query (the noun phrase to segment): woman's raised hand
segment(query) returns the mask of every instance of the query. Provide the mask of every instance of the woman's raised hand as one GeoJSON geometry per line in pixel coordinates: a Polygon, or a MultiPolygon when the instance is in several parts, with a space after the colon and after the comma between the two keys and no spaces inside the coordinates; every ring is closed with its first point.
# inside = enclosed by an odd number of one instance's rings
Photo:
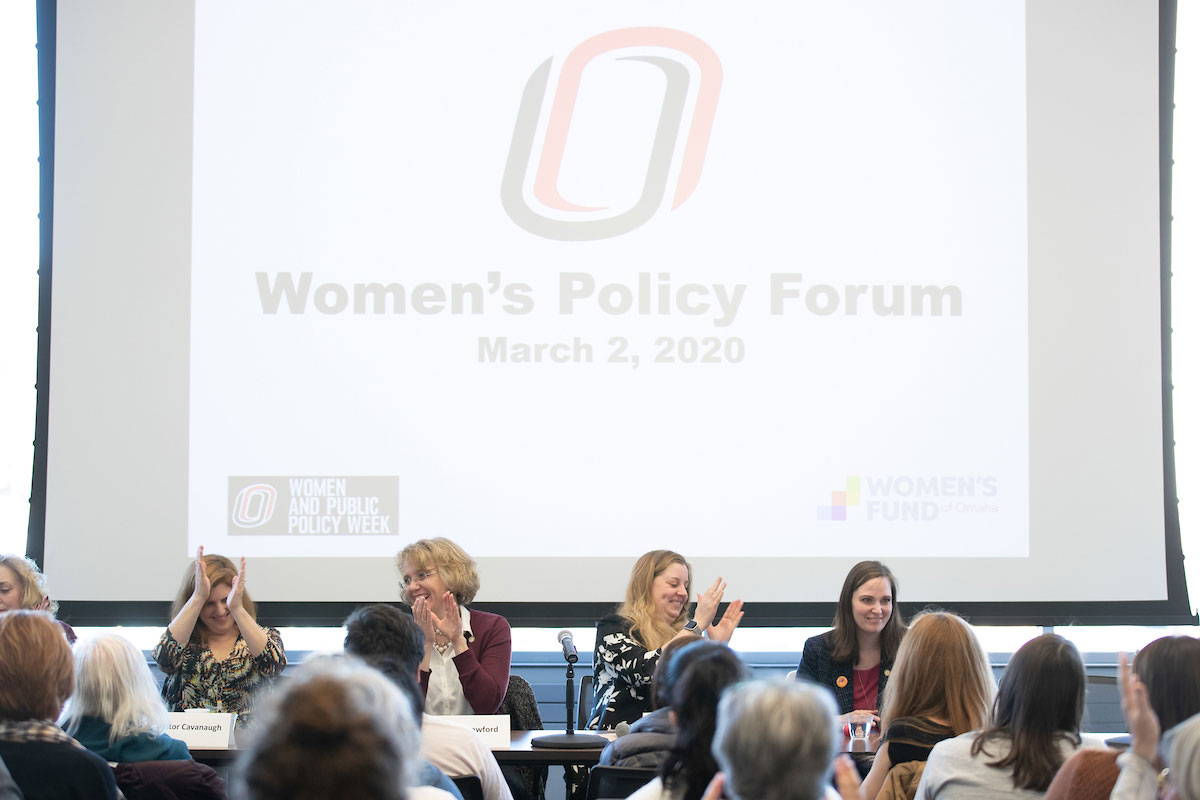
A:
{"type": "Polygon", "coordinates": [[[844,800],[861,800],[861,783],[858,771],[854,763],[849,756],[842,754],[836,758],[834,764],[835,782],[838,793],[844,800]]]}
{"type": "Polygon", "coordinates": [[[713,584],[702,594],[698,597],[696,609],[693,617],[701,631],[707,631],[712,623],[724,593],[726,585],[721,577],[717,577],[713,584]]]}
{"type": "Polygon", "coordinates": [[[432,613],[426,597],[417,597],[412,604],[412,609],[414,620],[424,633],[427,652],[431,648],[434,640],[435,630],[432,613]]]}
{"type": "Polygon", "coordinates": [[[206,566],[204,560],[204,549],[201,545],[197,551],[194,581],[193,598],[199,601],[201,606],[206,603],[211,592],[211,582],[208,576],[206,566]]]}
{"type": "Polygon", "coordinates": [[[446,591],[442,599],[443,615],[439,617],[431,612],[436,628],[452,643],[457,643],[460,639],[464,639],[463,626],[460,610],[452,592],[446,591]]]}
{"type": "Polygon", "coordinates": [[[1156,714],[1150,705],[1146,686],[1137,675],[1131,671],[1127,655],[1122,652],[1119,656],[1119,681],[1122,711],[1132,739],[1132,751],[1152,764],[1155,759],[1161,734],[1161,724],[1156,714]]]}
{"type": "Polygon", "coordinates": [[[729,604],[720,622],[708,628],[708,636],[711,640],[728,643],[744,615],[743,608],[743,602],[740,598],[729,604]]]}
{"type": "Polygon", "coordinates": [[[245,590],[245,575],[246,561],[244,556],[240,561],[240,570],[233,580],[230,591],[226,598],[226,605],[232,615],[243,608],[242,604],[245,590]]]}

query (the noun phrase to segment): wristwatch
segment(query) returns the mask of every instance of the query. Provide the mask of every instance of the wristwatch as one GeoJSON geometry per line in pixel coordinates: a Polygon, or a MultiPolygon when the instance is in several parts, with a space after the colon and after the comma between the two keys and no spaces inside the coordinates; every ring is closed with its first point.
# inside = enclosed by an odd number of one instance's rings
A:
{"type": "Polygon", "coordinates": [[[691,619],[683,626],[683,630],[693,632],[698,628],[698,623],[694,619],[691,619]]]}

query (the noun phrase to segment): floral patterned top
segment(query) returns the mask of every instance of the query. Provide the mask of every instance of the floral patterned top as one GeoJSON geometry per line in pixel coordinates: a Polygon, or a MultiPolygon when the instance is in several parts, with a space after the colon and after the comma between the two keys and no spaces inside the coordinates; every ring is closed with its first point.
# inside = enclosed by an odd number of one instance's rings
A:
{"type": "Polygon", "coordinates": [[[238,728],[248,722],[252,715],[253,695],[270,683],[271,679],[279,675],[288,662],[280,635],[274,627],[264,628],[268,635],[267,645],[259,657],[252,656],[245,641],[240,635],[227,659],[217,661],[207,645],[192,642],[181,646],[167,629],[153,652],[160,669],[167,675],[162,692],[170,711],[179,711],[191,708],[205,708],[216,711],[238,713],[238,728]]]}
{"type": "Polygon", "coordinates": [[[633,723],[652,709],[651,683],[661,649],[649,650],[632,635],[629,621],[617,615],[612,615],[598,621],[594,659],[594,703],[587,727],[611,730],[620,722],[633,723]]]}

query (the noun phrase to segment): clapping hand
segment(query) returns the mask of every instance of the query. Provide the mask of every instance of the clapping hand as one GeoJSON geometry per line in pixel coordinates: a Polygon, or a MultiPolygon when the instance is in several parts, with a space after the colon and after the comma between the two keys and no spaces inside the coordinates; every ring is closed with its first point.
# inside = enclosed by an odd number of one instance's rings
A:
{"type": "Polygon", "coordinates": [[[240,570],[233,580],[230,591],[226,598],[226,604],[231,614],[234,614],[243,607],[242,605],[245,588],[245,574],[246,562],[245,557],[242,557],[240,563],[240,570]]]}
{"type": "Polygon", "coordinates": [[[456,643],[464,637],[461,613],[453,593],[446,591],[442,599],[443,615],[439,616],[431,612],[434,625],[451,643],[456,643]]]}
{"type": "Polygon", "coordinates": [[[1119,656],[1119,685],[1121,693],[1121,705],[1127,727],[1133,740],[1132,751],[1150,763],[1154,763],[1161,734],[1160,721],[1149,703],[1146,686],[1137,675],[1131,671],[1127,655],[1122,652],[1119,656]]]}
{"type": "Polygon", "coordinates": [[[706,631],[712,623],[724,593],[726,585],[721,577],[717,577],[713,584],[703,593],[698,597],[695,613],[693,617],[696,622],[700,631],[706,631]]]}
{"type": "Polygon", "coordinates": [[[744,615],[743,608],[743,602],[740,598],[729,604],[720,622],[713,625],[708,629],[708,637],[715,641],[728,643],[744,615]]]}
{"type": "Polygon", "coordinates": [[[861,800],[861,782],[857,767],[849,756],[842,754],[836,758],[834,764],[835,782],[838,793],[844,800],[861,800]]]}
{"type": "Polygon", "coordinates": [[[199,602],[201,606],[206,603],[211,592],[211,582],[208,576],[206,565],[204,559],[204,549],[201,545],[198,549],[195,564],[194,585],[192,597],[199,602]]]}

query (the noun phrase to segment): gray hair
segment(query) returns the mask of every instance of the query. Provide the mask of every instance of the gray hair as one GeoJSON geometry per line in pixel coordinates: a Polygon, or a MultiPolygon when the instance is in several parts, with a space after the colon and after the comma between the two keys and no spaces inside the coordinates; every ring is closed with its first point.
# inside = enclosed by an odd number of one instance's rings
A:
{"type": "Polygon", "coordinates": [[[420,734],[408,701],[391,680],[353,656],[325,655],[307,659],[292,676],[280,683],[261,706],[248,749],[243,750],[235,766],[231,796],[259,800],[359,796],[398,800],[407,797],[406,787],[415,783],[420,763],[420,734]]]}
{"type": "Polygon", "coordinates": [[[830,777],[836,746],[841,740],[836,728],[837,709],[830,691],[817,685],[791,681],[754,681],[729,689],[719,703],[717,728],[712,747],[714,756],[726,776],[725,791],[735,800],[815,800],[823,796],[830,777]]]}
{"type": "Polygon", "coordinates": [[[158,735],[166,732],[168,725],[167,709],[141,650],[121,636],[110,634],[83,640],[75,645],[76,678],[74,694],[67,702],[59,722],[69,735],[76,735],[84,716],[99,717],[110,726],[109,745],[119,739],[140,734],[158,735]]]}
{"type": "Polygon", "coordinates": [[[1170,770],[1170,778],[1181,800],[1200,800],[1200,713],[1173,727],[1165,736],[1162,749],[1168,756],[1167,760],[1170,770]]]}

